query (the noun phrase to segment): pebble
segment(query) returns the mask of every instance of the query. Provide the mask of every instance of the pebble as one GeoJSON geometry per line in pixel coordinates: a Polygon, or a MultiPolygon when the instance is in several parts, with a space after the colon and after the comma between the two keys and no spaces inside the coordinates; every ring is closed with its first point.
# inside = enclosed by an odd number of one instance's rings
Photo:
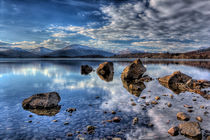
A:
{"type": "Polygon", "coordinates": [[[195,98],[191,100],[196,101],[198,100],[195,98]]]}
{"type": "Polygon", "coordinates": [[[167,102],[167,106],[170,107],[173,105],[169,102],[168,104],[167,102]]]}
{"type": "Polygon", "coordinates": [[[70,133],[65,134],[69,137],[74,136],[72,135],[74,134],[70,133]]]}
{"type": "Polygon", "coordinates": [[[139,117],[135,117],[132,122],[133,125],[137,124],[139,119],[137,118],[139,117]]]}
{"type": "Polygon", "coordinates": [[[115,117],[111,120],[114,122],[120,122],[121,120],[121,118],[119,117],[115,117]]]}
{"type": "Polygon", "coordinates": [[[98,99],[101,97],[97,96],[94,98],[98,99]]]}
{"type": "Polygon", "coordinates": [[[116,112],[114,111],[110,112],[113,114],[116,114],[116,112]]]}
{"type": "Polygon", "coordinates": [[[177,118],[181,120],[186,121],[190,120],[190,116],[183,112],[178,112],[177,114],[177,118]]]}
{"type": "Polygon", "coordinates": [[[198,116],[197,118],[196,116],[196,120],[200,121],[201,123],[203,121],[202,117],[198,116]]]}
{"type": "Polygon", "coordinates": [[[136,106],[136,103],[134,102],[131,103],[132,106],[136,106]]]}
{"type": "Polygon", "coordinates": [[[160,97],[158,96],[155,97],[156,100],[160,100],[160,97]]]}
{"type": "Polygon", "coordinates": [[[112,122],[112,120],[105,120],[108,122],[112,122]]]}
{"type": "Polygon", "coordinates": [[[171,127],[168,131],[168,133],[172,136],[177,136],[179,133],[179,129],[176,125],[175,127],[171,127]]]}
{"type": "Polygon", "coordinates": [[[90,134],[94,133],[95,129],[95,127],[90,125],[89,126],[88,124],[87,129],[88,134],[90,134]]]}
{"type": "Polygon", "coordinates": [[[156,101],[152,101],[151,104],[155,104],[155,105],[159,103],[156,101]]]}
{"type": "Polygon", "coordinates": [[[147,106],[151,104],[148,102],[145,103],[147,106]]]}
{"type": "Polygon", "coordinates": [[[174,96],[172,94],[168,95],[171,97],[172,100],[174,96]]]}
{"type": "Polygon", "coordinates": [[[191,113],[192,112],[194,111],[191,109],[186,110],[191,113]]]}
{"type": "Polygon", "coordinates": [[[204,109],[204,106],[202,105],[199,107],[202,109],[204,109]]]}
{"type": "Polygon", "coordinates": [[[32,120],[29,120],[28,123],[32,123],[32,120]]]}
{"type": "Polygon", "coordinates": [[[75,109],[77,108],[68,108],[66,111],[71,113],[77,110],[75,109]]]}
{"type": "Polygon", "coordinates": [[[29,117],[33,117],[33,115],[29,115],[29,117]]]}
{"type": "Polygon", "coordinates": [[[189,108],[193,108],[193,106],[185,104],[184,107],[189,108]]]}
{"type": "Polygon", "coordinates": [[[53,120],[53,122],[57,122],[57,120],[53,120]]]}
{"type": "Polygon", "coordinates": [[[64,125],[68,125],[70,123],[68,122],[64,122],[64,125]]]}
{"type": "Polygon", "coordinates": [[[146,99],[146,96],[141,96],[142,99],[146,99]]]}

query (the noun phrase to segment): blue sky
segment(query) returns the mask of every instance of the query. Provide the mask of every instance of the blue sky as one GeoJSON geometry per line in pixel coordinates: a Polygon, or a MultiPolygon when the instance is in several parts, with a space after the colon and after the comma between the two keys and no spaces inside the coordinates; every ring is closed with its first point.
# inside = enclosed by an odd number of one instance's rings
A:
{"type": "Polygon", "coordinates": [[[26,49],[41,47],[46,47],[52,49],[59,49],[71,44],[80,44],[89,46],[95,48],[103,49],[107,51],[117,52],[125,50],[135,50],[149,52],[182,52],[194,50],[201,48],[205,48],[210,47],[210,0],[124,0],[42,0],[0,0],[0,47],[20,47],[26,49]]]}

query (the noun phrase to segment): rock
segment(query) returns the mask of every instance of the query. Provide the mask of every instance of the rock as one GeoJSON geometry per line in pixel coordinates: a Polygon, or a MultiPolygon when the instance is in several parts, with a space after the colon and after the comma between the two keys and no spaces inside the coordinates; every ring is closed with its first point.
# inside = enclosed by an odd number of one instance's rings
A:
{"type": "Polygon", "coordinates": [[[153,80],[150,76],[146,75],[142,76],[141,78],[137,79],[135,79],[135,82],[148,82],[153,80]]]}
{"type": "Polygon", "coordinates": [[[108,122],[112,122],[112,120],[105,120],[108,122]]]}
{"type": "Polygon", "coordinates": [[[29,115],[29,117],[33,117],[33,115],[29,115]]]}
{"type": "Polygon", "coordinates": [[[116,112],[114,111],[110,112],[113,114],[116,114],[116,112]]]}
{"type": "Polygon", "coordinates": [[[48,109],[52,108],[57,107],[59,102],[60,102],[61,99],[58,93],[56,92],[50,92],[48,93],[42,93],[33,95],[30,97],[24,100],[23,99],[22,106],[25,109],[48,109]]]}
{"type": "Polygon", "coordinates": [[[81,68],[81,74],[84,75],[82,74],[86,75],[92,72],[93,70],[94,69],[90,66],[86,65],[82,65],[81,68]]]}
{"type": "Polygon", "coordinates": [[[199,107],[202,109],[204,109],[204,106],[202,105],[199,107]]]}
{"type": "Polygon", "coordinates": [[[74,136],[72,135],[74,134],[70,133],[65,134],[69,137],[74,136]]]}
{"type": "Polygon", "coordinates": [[[56,106],[58,107],[43,109],[26,109],[29,111],[38,115],[43,116],[54,116],[58,113],[60,112],[61,106],[56,106]]]}
{"type": "Polygon", "coordinates": [[[192,112],[194,111],[191,109],[186,110],[191,113],[192,112]]]}
{"type": "Polygon", "coordinates": [[[154,125],[152,123],[148,123],[148,127],[153,127],[154,125]]]}
{"type": "Polygon", "coordinates": [[[134,102],[131,103],[132,106],[136,106],[136,103],[134,102]]]}
{"type": "Polygon", "coordinates": [[[57,120],[53,120],[53,122],[57,122],[57,120]]]}
{"type": "Polygon", "coordinates": [[[189,76],[180,72],[181,71],[177,71],[173,73],[173,74],[159,78],[158,79],[159,83],[167,88],[168,88],[174,92],[174,93],[178,94],[182,92],[188,91],[189,92],[193,92],[199,94],[203,97],[209,100],[210,99],[210,95],[203,91],[200,90],[203,88],[205,88],[210,87],[210,81],[200,80],[193,80],[192,77],[189,76]]]}
{"type": "Polygon", "coordinates": [[[191,99],[194,101],[197,101],[197,99],[195,98],[191,99]]]}
{"type": "Polygon", "coordinates": [[[29,119],[28,123],[32,123],[31,119],[30,121],[29,119]]]}
{"type": "Polygon", "coordinates": [[[203,119],[201,118],[203,117],[198,116],[197,118],[196,116],[196,120],[200,121],[201,123],[203,119]]]}
{"type": "Polygon", "coordinates": [[[202,133],[201,135],[201,131],[200,126],[198,122],[185,122],[180,124],[179,123],[179,127],[181,134],[182,134],[189,137],[194,138],[201,137],[202,133]]]}
{"type": "Polygon", "coordinates": [[[139,119],[137,118],[139,117],[135,117],[132,122],[133,125],[137,124],[139,119]]]}
{"type": "Polygon", "coordinates": [[[155,105],[159,103],[156,101],[153,101],[150,103],[155,105]]]}
{"type": "Polygon", "coordinates": [[[185,104],[184,107],[189,108],[193,108],[193,106],[185,104]]]}
{"type": "Polygon", "coordinates": [[[173,136],[177,136],[179,133],[179,129],[176,125],[175,127],[171,127],[168,131],[169,134],[173,136]]]}
{"type": "Polygon", "coordinates": [[[101,64],[100,64],[98,68],[97,69],[97,73],[99,77],[103,80],[107,82],[109,82],[113,80],[114,73],[114,69],[113,64],[112,62],[105,62],[101,64]]]}
{"type": "Polygon", "coordinates": [[[146,96],[141,96],[142,99],[146,99],[146,96]]]}
{"type": "Polygon", "coordinates": [[[210,136],[207,136],[207,140],[210,140],[210,136]]]}
{"type": "Polygon", "coordinates": [[[121,118],[119,117],[115,117],[111,120],[114,122],[120,122],[121,120],[121,118]]]}
{"type": "Polygon", "coordinates": [[[167,106],[170,107],[173,105],[169,102],[168,104],[167,102],[167,106]]]}
{"type": "Polygon", "coordinates": [[[160,97],[158,96],[155,97],[156,100],[160,100],[160,97]]]}
{"type": "Polygon", "coordinates": [[[170,99],[173,99],[173,95],[172,94],[168,95],[172,98],[170,99]]]}
{"type": "Polygon", "coordinates": [[[88,124],[87,129],[88,134],[90,134],[94,133],[95,129],[95,127],[90,125],[89,126],[88,124]]]}
{"type": "Polygon", "coordinates": [[[77,110],[75,109],[77,108],[68,108],[66,111],[71,113],[77,110]]]}
{"type": "Polygon", "coordinates": [[[146,71],[146,69],[143,65],[140,59],[138,59],[134,61],[128,66],[124,69],[121,75],[121,79],[128,80],[140,79],[142,76],[146,71]]]}
{"type": "Polygon", "coordinates": [[[121,138],[120,138],[114,137],[116,138],[112,138],[112,140],[121,140],[121,138]]]}
{"type": "Polygon", "coordinates": [[[177,114],[177,118],[180,120],[186,121],[190,120],[190,116],[183,112],[178,112],[177,114]]]}
{"type": "Polygon", "coordinates": [[[68,122],[64,122],[64,125],[68,125],[70,123],[68,122]]]}

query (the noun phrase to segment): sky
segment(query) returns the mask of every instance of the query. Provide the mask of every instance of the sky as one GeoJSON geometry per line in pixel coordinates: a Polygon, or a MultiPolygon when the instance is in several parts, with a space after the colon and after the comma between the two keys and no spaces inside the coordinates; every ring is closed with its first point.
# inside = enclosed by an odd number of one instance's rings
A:
{"type": "Polygon", "coordinates": [[[129,51],[134,50],[148,52],[185,52],[210,47],[210,0],[0,0],[0,47],[18,47],[26,49],[30,49],[40,47],[44,47],[56,50],[72,44],[79,44],[112,52],[129,51]]]}

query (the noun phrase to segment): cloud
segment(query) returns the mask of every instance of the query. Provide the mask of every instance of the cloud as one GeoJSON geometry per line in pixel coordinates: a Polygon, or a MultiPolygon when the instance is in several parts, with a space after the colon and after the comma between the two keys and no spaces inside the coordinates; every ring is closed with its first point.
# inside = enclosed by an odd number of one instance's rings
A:
{"type": "Polygon", "coordinates": [[[78,35],[75,33],[66,33],[62,31],[60,32],[54,33],[50,36],[57,38],[61,38],[73,36],[78,35]]]}

